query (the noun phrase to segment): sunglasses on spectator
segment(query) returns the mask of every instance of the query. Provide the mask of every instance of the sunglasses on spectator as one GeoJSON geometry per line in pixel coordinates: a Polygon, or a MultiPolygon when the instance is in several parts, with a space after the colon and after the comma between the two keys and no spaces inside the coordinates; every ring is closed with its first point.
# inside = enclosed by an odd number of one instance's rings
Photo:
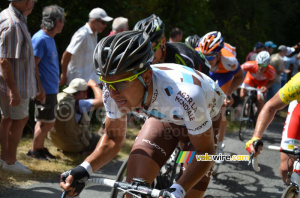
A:
{"type": "Polygon", "coordinates": [[[258,64],[258,66],[263,67],[267,67],[269,65],[267,64],[258,64]]]}
{"type": "Polygon", "coordinates": [[[210,61],[214,60],[217,56],[218,55],[214,55],[210,56],[205,56],[205,58],[209,61],[210,61]]]}
{"type": "Polygon", "coordinates": [[[102,76],[99,77],[99,80],[103,82],[105,86],[109,89],[113,89],[115,91],[121,92],[123,91],[130,86],[133,81],[139,77],[139,75],[140,75],[146,71],[147,70],[143,70],[143,71],[133,75],[126,78],[121,79],[114,81],[109,81],[103,80],[102,76]]]}
{"type": "Polygon", "coordinates": [[[102,20],[98,19],[95,21],[102,23],[103,25],[107,25],[107,22],[106,22],[102,20]]]}
{"type": "Polygon", "coordinates": [[[162,40],[162,38],[155,47],[154,46],[152,50],[155,52],[153,53],[155,53],[161,44],[162,40]]]}

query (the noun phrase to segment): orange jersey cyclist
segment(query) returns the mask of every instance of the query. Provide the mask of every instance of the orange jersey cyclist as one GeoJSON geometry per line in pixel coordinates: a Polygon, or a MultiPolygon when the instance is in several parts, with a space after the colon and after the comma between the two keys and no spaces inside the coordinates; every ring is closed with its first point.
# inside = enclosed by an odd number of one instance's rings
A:
{"type": "MultiPolygon", "coordinates": [[[[221,32],[214,31],[206,34],[200,38],[197,46],[195,50],[203,53],[211,66],[211,69],[209,73],[211,78],[216,81],[219,86],[226,95],[228,97],[224,101],[224,106],[231,106],[233,103],[232,93],[235,91],[242,82],[243,78],[243,73],[241,69],[238,61],[236,58],[236,48],[224,42],[224,38],[222,37],[221,32]]],[[[223,119],[222,119],[220,132],[218,140],[218,147],[217,154],[223,153],[224,146],[223,141],[226,131],[227,120],[225,114],[225,107],[223,114],[222,112],[223,119]]],[[[223,161],[215,161],[219,164],[223,161]]]]}
{"type": "Polygon", "coordinates": [[[242,86],[240,93],[240,97],[243,99],[245,97],[247,90],[244,88],[249,87],[255,87],[259,89],[261,89],[257,92],[258,114],[260,112],[265,102],[264,98],[267,91],[269,87],[271,87],[275,79],[275,74],[276,76],[275,70],[270,64],[269,66],[270,58],[270,54],[266,51],[262,51],[258,53],[258,54],[255,61],[248,61],[241,65],[242,69],[247,72],[244,80],[242,86]]]}
{"type": "MultiPolygon", "coordinates": [[[[66,183],[62,181],[60,186],[65,190],[70,191],[68,195],[75,195],[75,189],[69,186],[75,180],[87,179],[93,173],[111,160],[119,151],[126,134],[127,118],[127,113],[137,108],[143,109],[149,116],[138,135],[130,154],[127,169],[127,182],[131,182],[133,178],[144,178],[147,182],[152,183],[162,166],[167,160],[179,142],[190,143],[188,149],[194,150],[196,154],[214,154],[216,139],[213,128],[219,128],[220,112],[225,96],[215,82],[203,73],[188,67],[171,63],[160,64],[149,66],[153,58],[153,53],[149,36],[145,31],[128,31],[104,38],[98,44],[94,53],[94,64],[100,79],[104,84],[103,93],[103,99],[107,113],[104,134],[101,138],[94,152],[80,165],[62,174],[62,178],[66,178],[66,183]]],[[[186,167],[178,181],[170,187],[169,191],[173,197],[182,198],[189,198],[202,197],[208,185],[213,161],[198,161],[194,159],[186,167]]]]}

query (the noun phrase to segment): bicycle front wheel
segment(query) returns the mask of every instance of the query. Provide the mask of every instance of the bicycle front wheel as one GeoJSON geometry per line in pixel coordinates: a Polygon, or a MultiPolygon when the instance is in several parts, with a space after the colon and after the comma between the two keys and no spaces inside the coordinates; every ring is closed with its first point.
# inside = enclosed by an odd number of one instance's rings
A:
{"type": "Polygon", "coordinates": [[[289,185],[283,192],[282,196],[280,197],[283,198],[297,198],[298,196],[298,189],[297,187],[293,185],[289,185]]]}
{"type": "Polygon", "coordinates": [[[240,118],[239,129],[239,137],[241,141],[248,140],[250,140],[253,134],[254,126],[253,121],[254,123],[253,117],[251,114],[253,113],[252,108],[252,101],[248,96],[245,100],[242,110],[240,118]]]}
{"type": "MultiPolygon", "coordinates": [[[[116,181],[120,181],[124,182],[126,181],[127,169],[128,157],[123,163],[120,168],[117,174],[116,181]]],[[[122,198],[124,193],[123,192],[118,190],[119,189],[112,188],[110,195],[110,198],[122,198]]]]}

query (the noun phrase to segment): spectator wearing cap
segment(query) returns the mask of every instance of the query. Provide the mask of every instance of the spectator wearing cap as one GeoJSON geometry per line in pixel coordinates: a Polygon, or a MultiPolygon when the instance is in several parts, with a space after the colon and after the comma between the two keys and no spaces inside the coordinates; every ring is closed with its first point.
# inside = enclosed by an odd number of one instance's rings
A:
{"type": "Polygon", "coordinates": [[[68,152],[76,153],[81,152],[92,152],[95,148],[100,138],[98,134],[91,132],[90,127],[91,112],[95,110],[100,107],[103,107],[102,95],[102,91],[97,85],[95,81],[89,79],[88,83],[83,79],[79,78],[75,78],[70,82],[69,86],[57,95],[58,104],[56,121],[54,127],[50,130],[49,137],[51,141],[55,146],[63,151],[68,152]],[[91,89],[93,94],[88,94],[91,89]]]}
{"type": "Polygon", "coordinates": [[[297,73],[299,72],[300,58],[300,53],[298,49],[300,48],[300,43],[296,43],[293,47],[287,47],[287,52],[286,56],[283,57],[284,63],[285,61],[285,66],[286,70],[291,71],[290,73],[283,72],[281,75],[281,82],[282,86],[293,76],[297,73]]]}
{"type": "Polygon", "coordinates": [[[264,44],[261,42],[257,42],[254,47],[253,51],[252,51],[248,54],[246,58],[246,62],[249,61],[254,61],[258,53],[264,50],[264,44]]]}
{"type": "Polygon", "coordinates": [[[57,102],[56,98],[59,87],[59,65],[58,54],[54,38],[57,34],[61,33],[65,23],[65,14],[64,9],[56,5],[51,5],[44,8],[42,14],[42,18],[41,29],[33,35],[32,42],[35,59],[36,70],[37,74],[40,78],[42,92],[35,97],[35,116],[36,124],[34,130],[34,135],[32,148],[28,151],[27,155],[41,160],[55,159],[56,157],[52,155],[44,145],[44,142],[48,132],[54,126],[55,120],[55,109],[57,102]]]}
{"type": "Polygon", "coordinates": [[[2,170],[21,173],[33,173],[29,169],[17,160],[17,148],[23,132],[24,127],[28,119],[29,111],[29,98],[36,96],[38,90],[37,83],[37,79],[35,75],[35,67],[33,50],[31,42],[31,36],[28,30],[27,25],[26,17],[31,14],[35,4],[35,1],[21,0],[7,0],[11,2],[8,8],[4,9],[0,14],[0,68],[0,105],[2,116],[0,127],[1,139],[1,153],[0,166],[2,170]]]}
{"type": "Polygon", "coordinates": [[[276,74],[275,79],[272,85],[269,89],[267,95],[267,100],[271,99],[278,91],[281,87],[281,81],[280,77],[281,73],[285,71],[285,64],[283,58],[287,53],[287,47],[284,45],[280,45],[278,48],[278,52],[274,54],[271,55],[270,60],[270,64],[275,70],[276,74]]]}
{"type": "Polygon", "coordinates": [[[183,35],[183,31],[179,28],[176,27],[174,28],[170,31],[169,38],[169,42],[181,42],[183,35]]]}
{"type": "Polygon", "coordinates": [[[112,25],[112,30],[108,36],[116,34],[120,32],[127,31],[128,31],[129,27],[128,26],[128,19],[124,17],[118,17],[114,19],[112,25]]]}
{"type": "Polygon", "coordinates": [[[266,41],[264,45],[266,51],[268,51],[271,56],[272,54],[273,53],[275,48],[277,48],[277,45],[273,43],[275,42],[270,41],[266,41]]]}
{"type": "Polygon", "coordinates": [[[63,54],[61,62],[62,68],[62,72],[60,80],[60,85],[68,84],[75,78],[82,78],[86,80],[93,79],[96,83],[100,83],[98,77],[94,71],[93,62],[93,53],[97,43],[97,34],[102,32],[107,26],[107,22],[112,21],[113,18],[108,16],[104,9],[98,8],[94,8],[89,14],[89,21],[85,25],[75,32],[72,38],[70,43],[67,48],[63,54]]]}

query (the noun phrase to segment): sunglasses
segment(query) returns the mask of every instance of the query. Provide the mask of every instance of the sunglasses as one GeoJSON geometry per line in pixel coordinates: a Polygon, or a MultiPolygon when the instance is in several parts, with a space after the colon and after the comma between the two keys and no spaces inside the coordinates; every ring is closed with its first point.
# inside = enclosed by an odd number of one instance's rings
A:
{"type": "Polygon", "coordinates": [[[267,67],[269,65],[267,64],[258,64],[258,66],[263,67],[267,67]]]}
{"type": "Polygon", "coordinates": [[[155,53],[161,44],[162,40],[163,39],[161,39],[156,46],[152,49],[154,52],[155,53]]]}
{"type": "Polygon", "coordinates": [[[103,82],[104,84],[109,90],[112,89],[115,91],[121,92],[123,91],[131,85],[133,81],[139,77],[139,75],[140,75],[146,71],[147,70],[143,70],[143,71],[136,74],[128,77],[126,78],[121,79],[114,81],[109,81],[103,80],[103,77],[101,76],[100,75],[99,80],[103,82]]]}
{"type": "Polygon", "coordinates": [[[205,56],[205,58],[209,61],[210,61],[214,60],[217,56],[218,55],[214,55],[210,56],[205,56]]]}
{"type": "Polygon", "coordinates": [[[107,25],[107,22],[103,21],[99,19],[98,19],[95,21],[102,23],[103,25],[107,25]]]}

